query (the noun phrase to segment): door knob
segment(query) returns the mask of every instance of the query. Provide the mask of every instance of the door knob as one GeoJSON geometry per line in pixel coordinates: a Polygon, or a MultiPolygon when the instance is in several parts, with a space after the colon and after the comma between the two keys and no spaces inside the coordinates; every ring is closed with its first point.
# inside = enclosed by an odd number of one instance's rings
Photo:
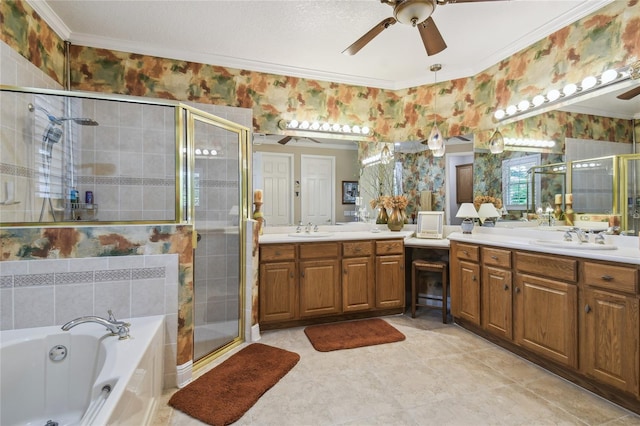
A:
{"type": "Polygon", "coordinates": [[[520,293],[520,288],[516,287],[515,289],[516,293],[520,293]]]}
{"type": "Polygon", "coordinates": [[[590,304],[586,304],[584,309],[586,313],[590,313],[592,309],[589,305],[590,304]]]}
{"type": "Polygon", "coordinates": [[[505,291],[509,289],[509,286],[505,284],[504,287],[504,289],[505,291]]]}

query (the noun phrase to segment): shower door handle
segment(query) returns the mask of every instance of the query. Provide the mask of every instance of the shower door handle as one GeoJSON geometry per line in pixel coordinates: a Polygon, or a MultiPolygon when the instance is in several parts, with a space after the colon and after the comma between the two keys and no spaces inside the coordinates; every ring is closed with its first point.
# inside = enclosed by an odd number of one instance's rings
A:
{"type": "Polygon", "coordinates": [[[200,242],[202,237],[200,233],[197,233],[197,242],[200,242]]]}

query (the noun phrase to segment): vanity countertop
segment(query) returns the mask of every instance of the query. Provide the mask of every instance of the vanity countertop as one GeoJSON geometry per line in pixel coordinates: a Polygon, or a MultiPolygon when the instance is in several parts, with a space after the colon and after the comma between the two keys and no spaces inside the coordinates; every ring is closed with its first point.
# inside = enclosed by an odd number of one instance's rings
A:
{"type": "Polygon", "coordinates": [[[404,239],[413,235],[416,227],[406,226],[402,231],[391,231],[380,225],[372,225],[361,224],[357,225],[320,226],[317,232],[312,231],[307,233],[303,230],[296,232],[296,227],[280,227],[277,229],[269,229],[265,228],[264,233],[259,239],[260,244],[290,243],[305,242],[331,242],[361,240],[388,239],[404,239]]]}
{"type": "MultiPolygon", "coordinates": [[[[599,249],[581,249],[568,243],[565,248],[562,243],[564,234],[563,230],[550,228],[520,229],[475,227],[471,234],[464,234],[460,232],[455,232],[448,235],[449,240],[465,243],[480,244],[552,254],[640,265],[640,250],[638,237],[632,236],[625,236],[605,235],[605,245],[610,246],[599,249]],[[540,242],[558,242],[558,246],[551,247],[547,245],[540,245],[540,242]],[[607,249],[614,245],[616,249],[607,249]]],[[[589,234],[590,241],[594,240],[594,234],[589,234]]]]}

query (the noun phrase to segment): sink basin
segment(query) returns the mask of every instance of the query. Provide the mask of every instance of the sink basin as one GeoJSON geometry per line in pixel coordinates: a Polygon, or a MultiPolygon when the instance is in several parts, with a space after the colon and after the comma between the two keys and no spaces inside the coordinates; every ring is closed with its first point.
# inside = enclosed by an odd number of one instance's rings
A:
{"type": "Polygon", "coordinates": [[[562,248],[580,250],[615,250],[618,248],[616,246],[609,244],[598,244],[589,242],[585,243],[581,243],[577,241],[551,240],[531,240],[530,243],[535,245],[539,245],[549,247],[562,248]]]}
{"type": "Polygon", "coordinates": [[[334,234],[331,232],[312,232],[308,233],[304,232],[299,232],[301,233],[291,233],[287,235],[291,237],[308,238],[315,238],[328,237],[334,234]]]}

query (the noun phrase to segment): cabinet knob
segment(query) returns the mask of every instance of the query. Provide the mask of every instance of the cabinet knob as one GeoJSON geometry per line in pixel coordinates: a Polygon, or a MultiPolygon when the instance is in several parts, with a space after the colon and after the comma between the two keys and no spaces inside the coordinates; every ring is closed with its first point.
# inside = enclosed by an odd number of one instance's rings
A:
{"type": "Polygon", "coordinates": [[[290,278],[294,278],[294,274],[292,271],[290,274],[290,278]]]}
{"type": "Polygon", "coordinates": [[[475,275],[472,276],[472,281],[476,281],[477,279],[475,275]]]}
{"type": "Polygon", "coordinates": [[[520,291],[521,291],[519,287],[516,287],[515,290],[516,293],[520,293],[520,291]]]}
{"type": "Polygon", "coordinates": [[[466,250],[461,251],[466,255],[464,256],[469,256],[469,252],[466,250]]]}
{"type": "Polygon", "coordinates": [[[504,290],[507,291],[509,288],[509,286],[505,284],[504,286],[504,290]]]}
{"type": "Polygon", "coordinates": [[[609,275],[604,275],[600,278],[604,281],[612,281],[613,279],[613,277],[609,275]]]}
{"type": "Polygon", "coordinates": [[[586,313],[590,313],[592,309],[589,305],[590,304],[586,304],[584,309],[586,313]]]}
{"type": "Polygon", "coordinates": [[[304,279],[305,275],[304,271],[301,271],[301,277],[303,277],[304,279]]]}
{"type": "Polygon", "coordinates": [[[347,275],[347,269],[344,269],[343,271],[344,275],[347,275]]]}
{"type": "Polygon", "coordinates": [[[361,247],[357,247],[353,250],[356,252],[360,252],[362,250],[361,247]]]}
{"type": "Polygon", "coordinates": [[[281,256],[281,252],[279,251],[275,251],[275,256],[281,256]]]}
{"type": "Polygon", "coordinates": [[[498,260],[498,257],[496,255],[492,255],[491,258],[491,259],[496,260],[498,260]]]}

